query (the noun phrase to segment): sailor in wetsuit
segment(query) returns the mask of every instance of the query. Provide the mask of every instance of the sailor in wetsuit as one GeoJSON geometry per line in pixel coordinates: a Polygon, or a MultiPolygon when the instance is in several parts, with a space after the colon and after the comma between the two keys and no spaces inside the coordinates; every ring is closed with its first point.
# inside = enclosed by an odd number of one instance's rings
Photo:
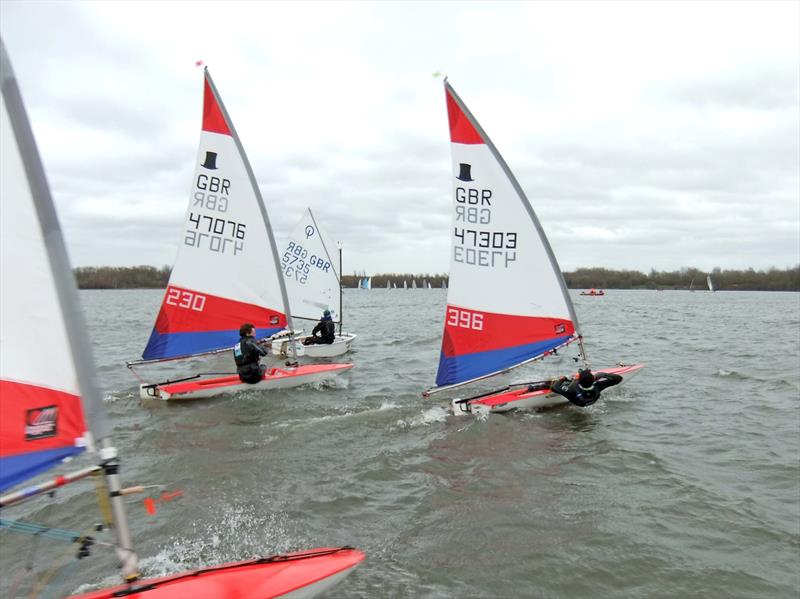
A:
{"type": "Polygon", "coordinates": [[[566,377],[555,380],[550,387],[551,391],[563,396],[576,406],[586,407],[595,403],[599,398],[602,390],[622,382],[622,375],[598,372],[595,376],[589,368],[579,371],[578,378],[570,380],[566,377]]]}
{"type": "Polygon", "coordinates": [[[256,342],[255,337],[256,331],[254,325],[249,323],[245,323],[240,328],[240,340],[233,348],[235,362],[240,380],[245,383],[254,384],[258,383],[262,378],[266,370],[266,365],[260,364],[260,357],[267,355],[268,352],[256,342]]]}
{"type": "Polygon", "coordinates": [[[335,324],[332,319],[330,311],[326,309],[323,314],[323,316],[312,331],[312,335],[303,340],[303,345],[322,344],[330,344],[334,343],[335,337],[335,324]],[[316,336],[318,332],[320,335],[316,336]]]}

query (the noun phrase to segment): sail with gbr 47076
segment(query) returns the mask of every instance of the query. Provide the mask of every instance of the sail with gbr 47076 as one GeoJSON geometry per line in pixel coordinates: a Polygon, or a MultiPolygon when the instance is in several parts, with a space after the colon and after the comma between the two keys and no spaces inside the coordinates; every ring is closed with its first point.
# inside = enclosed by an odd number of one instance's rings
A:
{"type": "MultiPolygon", "coordinates": [[[[202,131],[191,193],[178,254],[158,316],[141,360],[127,363],[129,367],[229,350],[239,341],[239,327],[244,323],[254,324],[260,340],[292,327],[287,292],[279,264],[276,246],[266,208],[244,149],[209,74],[205,68],[202,131]]],[[[350,368],[352,364],[294,365],[284,368],[269,368],[260,382],[252,385],[241,382],[235,373],[220,377],[214,373],[193,375],[182,379],[141,385],[140,392],[142,398],[193,399],[250,389],[280,389],[316,382],[350,368]]]]}
{"type": "MultiPolygon", "coordinates": [[[[577,340],[580,360],[588,365],[575,311],[560,270],[545,234],[521,187],[496,148],[449,83],[444,81],[451,139],[454,193],[451,266],[441,353],[435,387],[425,392],[425,396],[494,376],[551,354],[577,340]]],[[[567,400],[547,390],[527,391],[528,383],[524,383],[474,397],[452,401],[455,413],[469,412],[476,405],[495,412],[561,403],[567,400]],[[509,392],[515,386],[522,388],[509,392]]],[[[603,371],[620,373],[626,378],[643,366],[618,367],[603,371]]]]}
{"type": "MultiPolygon", "coordinates": [[[[4,44],[0,41],[0,173],[0,347],[14,350],[0,352],[0,491],[8,493],[0,497],[3,517],[0,528],[48,539],[66,538],[79,547],[76,559],[88,556],[92,547],[110,546],[118,561],[124,585],[83,594],[80,599],[131,597],[150,599],[172,599],[178,597],[310,597],[330,589],[364,560],[364,553],[348,547],[324,548],[218,565],[157,579],[141,580],[126,514],[126,496],[141,491],[141,487],[122,489],[119,472],[120,461],[110,435],[112,426],[106,415],[91,356],[91,349],[60,227],[33,135],[4,44]],[[59,488],[95,475],[102,477],[98,494],[110,508],[101,510],[110,518],[106,523],[116,531],[115,543],[30,522],[7,519],[16,505],[36,497],[53,496],[59,488]],[[89,466],[36,483],[29,480],[84,452],[88,452],[89,466]],[[47,347],[60,355],[43,369],[41,361],[30,359],[41,350],[41,338],[30,331],[47,330],[47,347]],[[12,488],[27,481],[25,488],[12,488]],[[17,259],[24,254],[24,265],[17,259]]],[[[25,559],[27,575],[41,576],[29,596],[56,596],[56,590],[45,586],[60,567],[37,562],[33,553],[25,559]]],[[[74,503],[78,496],[68,494],[54,501],[74,503]]],[[[22,579],[15,576],[17,590],[22,579]]],[[[42,513],[41,506],[30,513],[42,513]]]]}

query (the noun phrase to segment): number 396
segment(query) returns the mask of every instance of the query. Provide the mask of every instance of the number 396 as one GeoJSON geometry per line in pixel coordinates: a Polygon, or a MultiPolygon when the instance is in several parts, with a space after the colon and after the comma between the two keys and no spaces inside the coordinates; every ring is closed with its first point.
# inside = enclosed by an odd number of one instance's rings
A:
{"type": "Polygon", "coordinates": [[[447,315],[447,325],[452,326],[476,330],[483,330],[483,314],[473,312],[456,308],[448,308],[447,315]]]}

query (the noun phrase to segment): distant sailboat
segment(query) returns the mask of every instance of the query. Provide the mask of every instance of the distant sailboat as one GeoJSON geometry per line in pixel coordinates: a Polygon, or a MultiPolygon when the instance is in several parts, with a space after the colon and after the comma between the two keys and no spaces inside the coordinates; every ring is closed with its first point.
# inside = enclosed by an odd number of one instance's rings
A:
{"type": "Polygon", "coordinates": [[[391,282],[388,280],[387,279],[386,285],[386,289],[391,289],[391,282]]]}
{"type": "MultiPolygon", "coordinates": [[[[578,344],[578,356],[585,367],[588,363],[572,301],[548,240],[524,192],[496,148],[446,80],[445,89],[451,139],[454,193],[450,277],[436,386],[422,394],[427,395],[495,376],[544,357],[573,342],[578,344]],[[464,207],[469,197],[483,220],[470,218],[464,207]]],[[[528,392],[527,383],[520,390],[508,391],[510,387],[451,402],[455,413],[467,413],[477,406],[493,412],[565,403],[565,398],[545,390],[528,392]]],[[[628,377],[640,369],[642,365],[604,369],[628,377]]]]}
{"type": "Polygon", "coordinates": [[[709,291],[714,292],[715,292],[715,290],[712,279],[710,275],[707,275],[707,283],[709,291]]]}
{"type": "Polygon", "coordinates": [[[408,289],[407,280],[404,280],[403,285],[403,289],[408,289]]]}
{"type": "Polygon", "coordinates": [[[417,285],[415,280],[412,280],[412,289],[417,289],[417,285]]]}
{"type": "MultiPolygon", "coordinates": [[[[319,344],[303,345],[299,338],[294,346],[297,356],[314,357],[332,357],[342,355],[349,350],[356,335],[342,332],[342,291],[340,280],[342,249],[339,245],[339,266],[337,270],[329,250],[332,246],[317,222],[311,210],[307,209],[295,227],[281,253],[281,266],[288,294],[292,318],[317,321],[326,309],[330,311],[332,319],[339,324],[339,331],[332,344],[319,344]]],[[[288,339],[272,341],[272,353],[284,356],[290,353],[288,339]]]]}

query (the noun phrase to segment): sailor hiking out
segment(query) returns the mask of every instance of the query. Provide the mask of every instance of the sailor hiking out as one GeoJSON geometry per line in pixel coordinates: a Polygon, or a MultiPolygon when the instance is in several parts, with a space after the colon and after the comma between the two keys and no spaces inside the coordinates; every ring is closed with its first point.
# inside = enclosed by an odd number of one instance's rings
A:
{"type": "Polygon", "coordinates": [[[580,407],[586,407],[595,403],[599,398],[603,389],[619,384],[623,380],[621,375],[600,372],[593,374],[589,368],[579,371],[578,377],[571,380],[563,376],[553,381],[550,387],[552,392],[562,395],[572,403],[580,407]]]}

